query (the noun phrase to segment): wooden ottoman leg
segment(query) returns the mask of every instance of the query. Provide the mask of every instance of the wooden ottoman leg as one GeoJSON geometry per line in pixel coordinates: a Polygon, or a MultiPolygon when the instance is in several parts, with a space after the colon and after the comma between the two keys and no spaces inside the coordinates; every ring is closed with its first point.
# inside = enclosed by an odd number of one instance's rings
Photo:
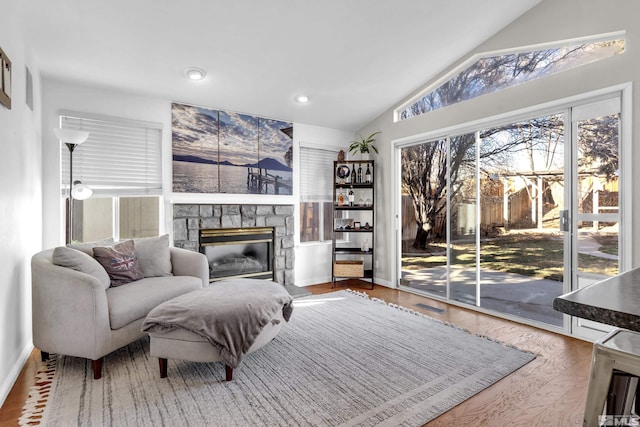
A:
{"type": "Polygon", "coordinates": [[[168,362],[166,358],[159,358],[159,362],[160,378],[166,378],[167,376],[167,368],[168,362]]]}
{"type": "Polygon", "coordinates": [[[226,381],[232,381],[233,372],[233,368],[227,365],[225,365],[226,377],[226,381]]]}
{"type": "Polygon", "coordinates": [[[102,372],[103,358],[100,358],[96,360],[92,360],[92,365],[93,369],[94,379],[101,379],[102,377],[102,372]]]}

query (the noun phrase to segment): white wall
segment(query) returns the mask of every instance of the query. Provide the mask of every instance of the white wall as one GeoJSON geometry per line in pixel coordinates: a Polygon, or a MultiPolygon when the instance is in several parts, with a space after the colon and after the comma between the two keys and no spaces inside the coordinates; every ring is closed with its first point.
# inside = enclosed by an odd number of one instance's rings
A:
{"type": "Polygon", "coordinates": [[[0,257],[2,261],[0,271],[0,407],[4,401],[32,348],[31,338],[30,256],[41,248],[42,235],[41,170],[42,159],[40,141],[40,118],[39,73],[30,54],[19,22],[11,17],[22,15],[17,10],[22,2],[5,2],[3,9],[4,20],[0,28],[0,46],[12,62],[12,106],[11,111],[0,105],[0,144],[1,150],[0,189],[0,257]],[[26,69],[28,65],[33,78],[34,106],[33,112],[26,105],[26,69]]]}
{"type": "MultiPolygon", "coordinates": [[[[377,161],[378,168],[376,203],[377,240],[376,253],[380,263],[377,272],[380,279],[395,283],[393,276],[394,249],[393,192],[392,182],[393,162],[392,141],[500,115],[504,113],[563,99],[606,88],[636,81],[640,67],[640,27],[636,21],[640,13],[640,2],[633,0],[545,0],[469,54],[479,53],[614,32],[626,30],[626,52],[621,55],[491,94],[486,95],[397,123],[393,123],[393,106],[361,130],[362,134],[368,134],[374,131],[383,131],[378,140],[381,149],[377,161]],[[380,181],[380,171],[384,176],[380,181]]],[[[640,266],[640,221],[635,213],[640,212],[640,185],[633,188],[633,235],[632,266],[640,266]]],[[[622,120],[632,120],[633,129],[640,129],[640,118],[637,113],[622,120]]],[[[640,97],[637,83],[633,88],[633,104],[640,105],[640,97]]],[[[634,148],[631,163],[636,165],[640,160],[640,151],[634,148]]],[[[640,177],[640,169],[633,168],[632,182],[637,182],[640,177]]]]}

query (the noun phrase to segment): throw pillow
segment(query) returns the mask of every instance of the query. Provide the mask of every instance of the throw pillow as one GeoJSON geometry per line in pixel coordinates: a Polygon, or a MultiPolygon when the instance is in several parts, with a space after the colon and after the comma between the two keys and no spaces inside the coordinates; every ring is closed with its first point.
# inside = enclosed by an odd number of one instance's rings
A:
{"type": "Polygon", "coordinates": [[[100,263],[89,255],[81,251],[62,246],[55,248],[52,255],[52,261],[54,265],[70,268],[74,270],[94,276],[98,279],[105,289],[109,288],[110,284],[110,277],[100,263]]]}
{"type": "Polygon", "coordinates": [[[167,234],[162,236],[134,239],[135,253],[145,277],[172,276],[172,268],[169,245],[169,236],[167,234]]]}
{"type": "Polygon", "coordinates": [[[115,243],[113,238],[107,238],[99,241],[78,243],[68,244],[67,247],[81,251],[93,257],[93,248],[97,246],[110,246],[115,243]]]}
{"type": "Polygon", "coordinates": [[[110,278],[112,287],[117,287],[144,278],[144,275],[138,263],[135,253],[133,240],[128,240],[109,247],[93,247],[94,258],[103,266],[110,278]]]}

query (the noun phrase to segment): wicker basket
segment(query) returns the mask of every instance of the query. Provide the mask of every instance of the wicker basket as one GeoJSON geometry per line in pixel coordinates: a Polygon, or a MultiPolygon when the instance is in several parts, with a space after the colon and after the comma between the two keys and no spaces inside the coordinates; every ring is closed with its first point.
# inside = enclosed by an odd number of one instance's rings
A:
{"type": "Polygon", "coordinates": [[[355,260],[336,260],[334,266],[334,275],[341,277],[364,277],[364,262],[355,260]]]}

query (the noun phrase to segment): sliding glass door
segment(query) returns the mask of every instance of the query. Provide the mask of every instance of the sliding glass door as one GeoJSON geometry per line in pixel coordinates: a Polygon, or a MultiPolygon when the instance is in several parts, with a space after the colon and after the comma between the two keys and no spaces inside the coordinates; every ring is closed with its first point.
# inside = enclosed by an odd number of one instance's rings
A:
{"type": "Polygon", "coordinates": [[[432,141],[427,141],[401,149],[402,177],[402,235],[401,284],[421,291],[473,305],[477,302],[476,275],[477,271],[476,218],[477,203],[476,190],[476,134],[471,133],[432,141]],[[452,185],[447,185],[449,179],[452,185]]]}
{"type": "Polygon", "coordinates": [[[565,258],[566,247],[571,242],[559,228],[561,214],[565,208],[565,144],[564,132],[565,114],[559,113],[536,117],[483,130],[481,134],[482,153],[479,160],[480,168],[484,172],[482,183],[480,228],[484,232],[480,242],[480,281],[481,291],[480,306],[495,311],[558,327],[563,327],[563,315],[552,309],[552,300],[564,292],[565,258]]]}
{"type": "Polygon", "coordinates": [[[447,231],[449,226],[447,200],[448,139],[436,139],[405,147],[400,150],[401,166],[402,197],[401,201],[402,219],[401,267],[400,284],[444,298],[449,298],[448,277],[448,258],[447,231]]]}
{"type": "MultiPolygon", "coordinates": [[[[573,289],[581,288],[616,274],[620,271],[620,177],[620,101],[618,97],[574,108],[572,116],[573,142],[575,149],[575,180],[574,187],[575,219],[571,225],[574,232],[574,241],[576,249],[573,289]]],[[[574,334],[587,338],[598,338],[612,327],[575,317],[571,322],[574,334]]]]}
{"type": "Polygon", "coordinates": [[[477,192],[476,169],[477,133],[471,133],[450,137],[450,184],[448,221],[450,225],[449,241],[450,259],[449,281],[450,291],[450,299],[476,306],[478,293],[477,280],[477,209],[478,203],[477,192]]]}
{"type": "MultiPolygon", "coordinates": [[[[398,147],[402,188],[402,208],[398,210],[401,238],[399,285],[438,297],[479,307],[553,328],[568,328],[563,315],[551,308],[553,299],[567,291],[617,273],[619,240],[618,143],[619,116],[614,106],[619,106],[619,97],[601,103],[571,108],[458,135],[398,147]]],[[[596,327],[583,322],[572,327],[596,327]]]]}

